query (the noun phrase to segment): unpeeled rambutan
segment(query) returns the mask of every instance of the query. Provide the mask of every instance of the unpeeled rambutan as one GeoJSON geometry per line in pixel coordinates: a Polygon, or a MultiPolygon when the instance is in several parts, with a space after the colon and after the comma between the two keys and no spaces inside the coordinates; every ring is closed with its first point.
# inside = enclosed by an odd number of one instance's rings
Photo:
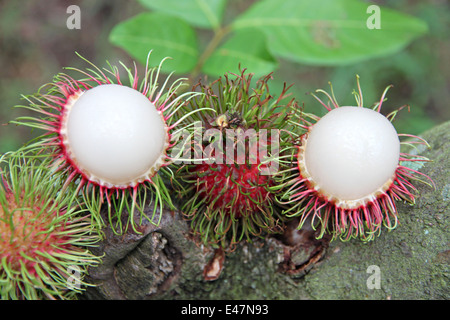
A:
{"type": "Polygon", "coordinates": [[[61,190],[61,182],[50,169],[50,159],[42,160],[25,158],[23,152],[20,151],[4,155],[0,159],[0,228],[0,295],[2,299],[65,299],[74,298],[76,293],[82,292],[87,284],[83,279],[89,266],[94,266],[100,262],[100,258],[93,255],[87,248],[95,244],[100,238],[99,234],[92,228],[90,218],[77,204],[77,197],[68,197],[61,190]]]}
{"type": "Polygon", "coordinates": [[[409,134],[398,134],[391,123],[399,110],[394,111],[385,117],[379,112],[389,87],[384,91],[380,100],[373,108],[364,108],[361,88],[357,77],[358,91],[354,93],[358,106],[339,106],[332,90],[331,95],[322,90],[317,90],[328,97],[333,106],[326,105],[314,93],[313,95],[329,112],[321,118],[297,109],[291,121],[297,128],[297,138],[291,149],[292,163],[287,170],[292,174],[279,184],[284,190],[277,199],[279,203],[287,206],[284,212],[288,217],[296,216],[300,217],[299,229],[309,218],[313,227],[320,228],[319,239],[327,232],[343,240],[358,237],[366,241],[371,240],[380,233],[383,225],[390,229],[396,228],[398,219],[395,201],[400,200],[413,204],[415,200],[413,180],[433,184],[429,177],[411,168],[407,167],[406,163],[415,161],[424,162],[429,160],[423,157],[402,152],[401,145],[428,144],[423,139],[409,134]],[[413,139],[408,141],[400,141],[400,137],[413,139]]]}
{"type": "Polygon", "coordinates": [[[176,175],[181,179],[182,211],[191,221],[193,233],[201,238],[202,242],[228,249],[232,249],[236,243],[264,233],[281,232],[282,224],[273,200],[277,188],[273,183],[273,176],[278,173],[278,160],[280,135],[284,135],[285,119],[284,108],[292,104],[294,100],[288,101],[287,106],[280,103],[286,96],[286,85],[278,98],[271,96],[267,87],[272,75],[260,78],[252,89],[252,74],[246,74],[243,69],[240,74],[229,74],[213,82],[210,86],[199,83],[195,88],[205,94],[190,100],[190,108],[204,107],[208,109],[190,118],[196,125],[190,149],[191,153],[185,154],[184,161],[176,175]]]}
{"type": "Polygon", "coordinates": [[[93,68],[85,71],[71,68],[66,68],[79,73],[85,78],[77,80],[65,74],[58,74],[53,82],[41,88],[37,94],[25,97],[29,104],[23,107],[40,114],[40,117],[19,117],[14,123],[40,129],[46,132],[27,146],[28,149],[39,150],[53,159],[51,166],[66,174],[66,185],[77,184],[76,193],[81,192],[85,198],[85,202],[100,225],[104,223],[99,214],[102,204],[107,202],[109,224],[119,234],[131,224],[135,232],[135,208],[144,217],[158,225],[160,218],[157,214],[164,204],[173,209],[171,197],[165,185],[165,178],[171,177],[171,170],[166,168],[173,161],[170,150],[175,143],[172,137],[178,130],[188,130],[190,124],[184,121],[188,115],[181,113],[179,109],[192,94],[188,92],[177,94],[183,84],[183,79],[176,80],[169,86],[170,75],[161,85],[158,81],[163,60],[158,67],[150,68],[147,62],[142,80],[139,80],[136,64],[133,71],[122,64],[126,72],[128,84],[122,78],[117,67],[109,65],[109,69],[100,69],[86,60],[93,68]],[[143,208],[150,203],[154,208],[152,217],[147,217],[143,208]],[[125,219],[122,215],[126,208],[129,214],[125,219]],[[126,221],[125,227],[121,224],[126,221]]]}

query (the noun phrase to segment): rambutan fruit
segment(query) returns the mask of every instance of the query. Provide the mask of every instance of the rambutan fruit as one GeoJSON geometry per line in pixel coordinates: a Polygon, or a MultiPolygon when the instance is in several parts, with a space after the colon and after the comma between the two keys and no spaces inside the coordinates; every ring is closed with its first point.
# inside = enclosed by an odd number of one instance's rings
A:
{"type": "Polygon", "coordinates": [[[66,185],[73,183],[78,185],[77,192],[82,192],[85,197],[85,202],[100,225],[104,223],[99,214],[102,204],[108,202],[108,217],[111,227],[120,233],[130,225],[136,230],[133,216],[136,208],[140,213],[140,217],[158,224],[163,204],[173,208],[172,201],[163,178],[171,177],[171,170],[166,168],[173,160],[170,151],[174,143],[172,136],[179,130],[186,130],[191,126],[183,120],[188,116],[179,112],[180,107],[192,94],[188,92],[176,95],[183,85],[183,79],[176,80],[169,86],[170,75],[161,86],[158,82],[162,61],[158,67],[150,68],[148,59],[142,81],[139,80],[136,64],[133,71],[122,64],[130,84],[123,82],[117,67],[109,64],[109,69],[101,69],[86,60],[92,67],[85,71],[72,68],[66,68],[80,73],[85,78],[77,80],[65,74],[58,74],[51,83],[41,88],[37,94],[25,97],[29,104],[23,107],[40,114],[40,117],[21,117],[11,122],[46,131],[36,141],[28,145],[27,149],[40,149],[54,159],[51,165],[66,174],[66,185]],[[146,217],[143,208],[150,203],[154,208],[152,217],[146,217]],[[121,216],[125,208],[129,213],[127,217],[121,216]]]}
{"type": "Polygon", "coordinates": [[[75,298],[77,293],[82,292],[87,284],[83,281],[88,267],[100,263],[100,258],[90,253],[88,248],[100,240],[100,236],[92,226],[90,217],[78,206],[76,197],[68,197],[61,190],[61,179],[57,179],[54,172],[50,170],[50,162],[48,158],[43,161],[25,157],[21,151],[0,156],[0,295],[2,299],[68,299],[75,298]]]}
{"type": "Polygon", "coordinates": [[[428,144],[423,139],[409,134],[398,134],[392,123],[399,109],[385,116],[380,113],[381,107],[390,86],[385,89],[379,102],[372,108],[363,108],[363,98],[358,76],[357,78],[358,91],[354,93],[357,106],[339,106],[331,88],[331,95],[322,90],[315,91],[325,94],[332,103],[332,107],[325,103],[314,94],[313,95],[329,112],[321,118],[297,109],[291,121],[297,128],[297,140],[290,149],[293,160],[290,170],[292,175],[280,183],[284,190],[277,199],[288,208],[283,211],[289,217],[296,216],[300,217],[299,229],[308,218],[315,228],[320,227],[319,239],[327,232],[343,240],[359,237],[366,241],[373,240],[380,232],[383,225],[392,230],[397,226],[398,220],[396,201],[401,200],[412,204],[416,201],[413,193],[416,189],[412,181],[421,181],[430,185],[434,184],[429,177],[407,166],[408,162],[424,162],[429,160],[423,157],[402,152],[401,145],[428,144]],[[406,138],[410,141],[400,141],[406,138]]]}
{"type": "Polygon", "coordinates": [[[194,109],[202,106],[208,109],[189,118],[197,125],[190,151],[177,173],[183,187],[179,188],[183,201],[181,211],[191,222],[193,233],[204,243],[231,251],[239,241],[246,240],[251,241],[251,237],[263,234],[281,232],[282,224],[273,200],[277,188],[273,183],[273,176],[278,173],[278,161],[280,136],[286,133],[282,130],[286,124],[284,110],[294,102],[290,101],[284,106],[280,102],[287,97],[286,85],[277,99],[269,93],[268,85],[271,75],[260,78],[252,89],[252,74],[246,74],[245,69],[239,74],[227,74],[209,85],[199,83],[194,88],[204,94],[190,100],[189,106],[194,109]]]}

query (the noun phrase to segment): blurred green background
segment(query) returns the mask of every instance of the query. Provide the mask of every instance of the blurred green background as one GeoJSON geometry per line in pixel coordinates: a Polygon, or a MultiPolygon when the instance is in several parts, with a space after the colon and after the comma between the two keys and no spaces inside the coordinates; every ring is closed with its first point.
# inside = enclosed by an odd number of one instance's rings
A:
{"type": "MultiPolygon", "coordinates": [[[[112,44],[108,39],[113,27],[141,12],[149,12],[137,1],[104,0],[64,1],[58,0],[30,1],[0,0],[0,153],[16,149],[35,135],[28,128],[5,124],[12,119],[25,113],[25,109],[14,109],[15,105],[22,104],[21,94],[33,94],[42,85],[51,81],[53,76],[67,66],[85,68],[85,64],[75,55],[75,51],[102,68],[107,60],[115,65],[119,60],[130,66],[133,60],[125,51],[112,44]],[[67,7],[74,4],[81,8],[81,29],[68,30],[66,20],[70,14],[66,13],[67,7]]],[[[321,66],[310,66],[279,59],[271,87],[274,94],[281,89],[283,82],[294,85],[291,90],[293,97],[318,114],[325,113],[315,100],[306,93],[319,88],[328,89],[328,82],[331,81],[340,105],[355,103],[351,91],[356,88],[355,74],[360,74],[365,103],[370,104],[378,100],[385,87],[391,84],[395,86],[388,92],[388,102],[383,105],[383,112],[387,113],[405,104],[411,105],[410,112],[402,111],[396,119],[395,125],[399,133],[419,134],[437,124],[450,120],[450,50],[449,33],[450,15],[449,2],[444,0],[419,1],[415,0],[382,0],[366,2],[394,9],[419,18],[427,23],[429,30],[427,34],[416,39],[400,52],[384,57],[339,67],[321,66]]],[[[223,23],[227,24],[258,1],[240,0],[229,0],[224,13],[223,23]]],[[[199,38],[200,54],[212,37],[212,30],[196,29],[199,38]]]]}

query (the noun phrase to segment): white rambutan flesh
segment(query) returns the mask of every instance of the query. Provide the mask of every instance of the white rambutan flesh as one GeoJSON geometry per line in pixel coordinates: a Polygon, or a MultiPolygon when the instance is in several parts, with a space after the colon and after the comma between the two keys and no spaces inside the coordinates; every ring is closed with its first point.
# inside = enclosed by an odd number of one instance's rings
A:
{"type": "Polygon", "coordinates": [[[400,143],[397,132],[389,120],[380,113],[370,109],[359,107],[340,107],[330,111],[315,124],[311,128],[304,140],[305,144],[299,154],[299,165],[305,167],[300,169],[304,176],[315,189],[327,198],[337,203],[341,202],[348,207],[357,207],[367,200],[374,199],[377,192],[383,192],[389,188],[392,183],[399,162],[400,152],[400,143]]]}
{"type": "Polygon", "coordinates": [[[116,84],[103,84],[83,92],[78,98],[68,100],[65,113],[62,120],[60,133],[63,138],[63,144],[68,158],[89,180],[102,186],[118,188],[126,188],[150,179],[161,165],[168,145],[168,135],[164,120],[154,104],[142,93],[129,87],[116,84]]]}

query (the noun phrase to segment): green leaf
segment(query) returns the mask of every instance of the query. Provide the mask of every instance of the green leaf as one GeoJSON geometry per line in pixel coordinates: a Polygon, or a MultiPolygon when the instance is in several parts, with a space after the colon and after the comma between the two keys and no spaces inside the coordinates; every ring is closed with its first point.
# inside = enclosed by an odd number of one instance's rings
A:
{"type": "Polygon", "coordinates": [[[142,5],[153,10],[164,12],[178,17],[183,19],[192,25],[197,27],[217,29],[220,25],[227,0],[151,0],[138,0],[142,5]]]}
{"type": "Polygon", "coordinates": [[[421,20],[387,8],[380,8],[381,29],[369,29],[366,22],[372,18],[372,10],[367,13],[369,4],[358,0],[324,0],[320,1],[300,0],[264,0],[254,5],[235,20],[231,27],[236,30],[259,28],[265,33],[269,40],[271,51],[277,56],[297,62],[314,65],[342,65],[352,63],[366,59],[390,54],[400,50],[415,38],[427,32],[427,25],[421,20]]]}
{"type": "Polygon", "coordinates": [[[247,68],[248,73],[253,73],[257,76],[261,76],[269,73],[275,70],[277,66],[277,62],[267,49],[266,37],[259,30],[242,30],[237,32],[220,47],[208,58],[203,66],[202,71],[207,74],[215,76],[220,76],[228,72],[238,73],[239,69],[239,65],[243,68],[247,68]]]}
{"type": "Polygon", "coordinates": [[[184,21],[175,17],[159,13],[142,13],[115,26],[109,35],[109,39],[111,43],[122,48],[141,63],[145,63],[150,50],[152,50],[151,58],[154,65],[166,57],[174,58],[165,62],[162,67],[163,72],[185,73],[192,70],[196,64],[198,59],[198,49],[197,38],[195,33],[191,26],[184,21]]]}

